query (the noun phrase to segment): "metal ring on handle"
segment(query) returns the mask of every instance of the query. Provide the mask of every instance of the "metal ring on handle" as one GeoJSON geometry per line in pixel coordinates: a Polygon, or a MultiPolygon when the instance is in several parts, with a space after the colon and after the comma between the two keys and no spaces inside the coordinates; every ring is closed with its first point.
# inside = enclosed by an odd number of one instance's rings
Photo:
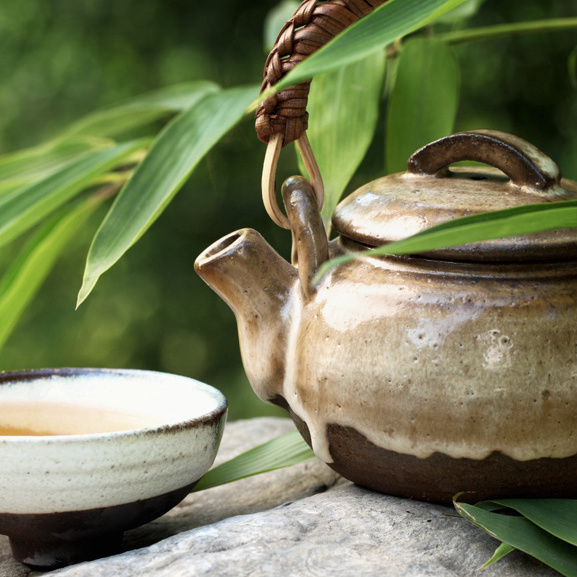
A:
{"type": "Polygon", "coordinates": [[[457,161],[470,160],[486,163],[500,170],[509,177],[513,185],[529,188],[538,192],[546,192],[561,181],[560,171],[556,163],[536,147],[523,139],[504,132],[493,130],[474,130],[445,137],[426,145],[414,153],[409,159],[407,165],[409,174],[440,176],[444,176],[449,165],[457,161]]]}

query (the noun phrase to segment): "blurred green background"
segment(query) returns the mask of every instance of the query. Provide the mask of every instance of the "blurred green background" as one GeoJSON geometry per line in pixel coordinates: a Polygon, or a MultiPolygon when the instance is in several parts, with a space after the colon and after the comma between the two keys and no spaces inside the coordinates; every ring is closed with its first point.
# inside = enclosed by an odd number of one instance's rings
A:
{"type": "MultiPolygon", "coordinates": [[[[0,370],[56,366],[130,367],[172,372],[198,378],[222,389],[230,400],[230,418],[281,413],[256,399],[242,370],[234,318],[228,307],[193,273],[194,258],[207,246],[225,234],[242,227],[255,227],[285,256],[289,255],[290,233],[276,227],[267,217],[260,198],[260,174],[265,147],[256,139],[251,118],[233,130],[205,159],[159,220],[121,262],[102,278],[94,292],[77,312],[74,308],[88,245],[104,212],[100,212],[58,265],[0,354],[0,370]]],[[[181,0],[2,0],[0,7],[0,154],[39,143],[76,119],[92,110],[174,83],[199,79],[211,79],[226,87],[260,81],[266,53],[263,46],[264,20],[276,2],[226,0],[204,3],[181,0]]],[[[461,103],[455,129],[492,128],[512,132],[536,144],[558,162],[564,175],[577,180],[577,93],[572,81],[577,35],[574,31],[518,36],[454,46],[462,71],[461,103]]],[[[486,0],[471,21],[455,25],[481,26],[518,21],[577,16],[577,0],[486,0]]],[[[351,188],[383,174],[384,140],[381,128],[351,188]]],[[[0,264],[4,269],[16,252],[18,243],[0,252],[0,264]]],[[[296,160],[284,154],[280,174],[296,172],[296,160]]]]}

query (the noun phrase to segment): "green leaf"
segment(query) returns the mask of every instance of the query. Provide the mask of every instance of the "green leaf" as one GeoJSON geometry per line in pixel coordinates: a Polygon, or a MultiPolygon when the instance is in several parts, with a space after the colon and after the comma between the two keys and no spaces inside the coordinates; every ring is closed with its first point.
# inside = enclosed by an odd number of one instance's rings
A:
{"type": "Polygon", "coordinates": [[[193,490],[196,492],[225,484],[248,477],[264,473],[315,459],[313,451],[305,442],[298,431],[292,431],[256,447],[210,470],[200,481],[193,490]]]}
{"type": "Polygon", "coordinates": [[[466,42],[486,40],[518,34],[539,33],[545,33],[554,32],[577,28],[577,18],[560,18],[558,19],[549,19],[534,21],[520,22],[516,22],[484,27],[470,28],[441,34],[436,38],[451,44],[457,44],[466,42]]]}
{"type": "Polygon", "coordinates": [[[430,250],[480,241],[514,236],[577,226],[577,201],[565,201],[561,202],[536,204],[490,212],[454,220],[428,229],[408,238],[374,250],[374,254],[405,254],[430,250]]]}
{"type": "Polygon", "coordinates": [[[555,537],[525,518],[521,517],[489,512],[475,506],[454,502],[455,507],[460,515],[496,538],[512,547],[516,548],[540,560],[567,577],[577,577],[577,548],[555,537]]]}
{"type": "Polygon", "coordinates": [[[339,256],[324,263],[319,269],[313,280],[315,284],[328,272],[338,266],[357,258],[393,254],[411,254],[475,242],[565,228],[577,227],[577,201],[563,201],[561,202],[534,204],[461,218],[432,227],[402,240],[371,250],[339,256]]]}
{"type": "Polygon", "coordinates": [[[65,141],[53,141],[31,148],[14,152],[0,156],[0,192],[16,188],[30,183],[53,172],[71,162],[78,159],[88,151],[101,150],[113,146],[114,142],[108,139],[81,136],[65,141]]]}
{"type": "Polygon", "coordinates": [[[68,201],[87,187],[91,185],[94,179],[126,161],[132,154],[146,145],[149,140],[136,140],[103,150],[90,151],[44,178],[30,185],[11,191],[0,198],[0,246],[12,240],[68,201]]]}
{"type": "Polygon", "coordinates": [[[219,90],[218,85],[207,81],[198,81],[173,86],[152,92],[127,101],[118,105],[92,113],[76,122],[63,133],[60,138],[66,139],[78,135],[105,136],[112,136],[120,134],[137,127],[149,124],[168,115],[183,111],[192,107],[207,94],[213,93],[219,90]]]}
{"type": "MultiPolygon", "coordinates": [[[[385,66],[385,52],[379,52],[358,62],[334,72],[320,75],[311,86],[308,108],[310,119],[307,133],[323,178],[325,189],[325,200],[322,212],[327,231],[334,209],[351,178],[363,159],[372,140],[377,123],[385,66]]],[[[305,170],[301,160],[301,171],[305,170]]]]}
{"type": "Polygon", "coordinates": [[[506,543],[501,543],[495,551],[492,557],[485,563],[479,568],[482,569],[487,567],[498,561],[508,554],[515,550],[515,548],[511,546],[506,543]]]}
{"type": "Polygon", "coordinates": [[[78,298],[78,306],[88,296],[100,276],[118,261],[122,256],[154,222],[184,183],[200,160],[232,126],[239,122],[258,91],[258,86],[249,86],[207,95],[192,108],[175,118],[158,136],[147,155],[116,199],[93,240],[88,257],[82,286],[78,298]]]}
{"type": "Polygon", "coordinates": [[[269,11],[265,19],[264,32],[264,47],[266,52],[270,52],[275,43],[277,37],[285,23],[289,20],[299,6],[299,2],[295,0],[283,0],[269,11]]]}
{"type": "Polygon", "coordinates": [[[448,45],[433,38],[424,38],[419,37],[410,39],[403,45],[398,61],[396,80],[392,92],[388,109],[386,131],[386,164],[388,173],[406,171],[407,160],[411,154],[426,144],[452,133],[459,102],[460,75],[457,61],[448,45]]]}
{"type": "Polygon", "coordinates": [[[32,237],[0,281],[0,348],[3,346],[25,309],[37,293],[46,277],[52,269],[60,254],[65,250],[76,233],[83,225],[104,197],[93,196],[72,207],[68,207],[47,221],[32,237]]]}
{"type": "Polygon", "coordinates": [[[425,3],[421,0],[390,0],[346,29],[340,34],[297,66],[274,87],[277,91],[311,78],[320,73],[341,68],[374,53],[382,50],[397,39],[410,33],[430,23],[450,10],[462,4],[468,0],[429,0],[425,3]]]}
{"type": "Polygon", "coordinates": [[[555,536],[573,545],[577,546],[577,500],[565,499],[499,499],[492,501],[496,504],[513,509],[543,529],[555,536]]]}

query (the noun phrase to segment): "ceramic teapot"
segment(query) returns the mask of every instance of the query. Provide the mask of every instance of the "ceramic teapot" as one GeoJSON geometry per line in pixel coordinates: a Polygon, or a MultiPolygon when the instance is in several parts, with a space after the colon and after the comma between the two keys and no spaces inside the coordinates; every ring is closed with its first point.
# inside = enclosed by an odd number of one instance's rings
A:
{"type": "Polygon", "coordinates": [[[286,408],[316,455],[349,480],[378,491],[418,499],[446,502],[463,490],[470,501],[494,497],[577,497],[577,228],[481,242],[418,254],[357,259],[335,269],[313,285],[312,280],[321,263],[334,256],[353,253],[394,241],[450,219],[502,208],[577,199],[577,182],[561,179],[557,165],[534,146],[515,136],[495,131],[474,131],[446,137],[422,148],[409,159],[407,172],[390,175],[365,185],[338,205],[332,221],[339,236],[328,244],[312,186],[302,177],[289,178],[282,186],[298,264],[289,264],[254,230],[242,229],[219,240],[199,256],[194,266],[202,278],[227,302],[236,315],[243,361],[251,385],[260,399],[286,408]],[[453,162],[472,159],[495,167],[448,168],[453,162]]]}

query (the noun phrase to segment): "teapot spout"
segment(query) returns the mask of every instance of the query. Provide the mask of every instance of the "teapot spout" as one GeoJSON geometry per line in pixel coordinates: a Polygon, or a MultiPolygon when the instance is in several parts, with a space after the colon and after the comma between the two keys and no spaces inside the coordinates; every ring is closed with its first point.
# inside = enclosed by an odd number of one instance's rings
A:
{"type": "Polygon", "coordinates": [[[247,376],[256,394],[265,402],[272,402],[281,394],[285,371],[285,355],[291,315],[291,295],[298,280],[297,270],[282,258],[264,239],[260,234],[251,229],[242,229],[226,236],[209,247],[196,259],[195,269],[202,279],[227,303],[234,313],[237,321],[242,359],[247,376]]]}

